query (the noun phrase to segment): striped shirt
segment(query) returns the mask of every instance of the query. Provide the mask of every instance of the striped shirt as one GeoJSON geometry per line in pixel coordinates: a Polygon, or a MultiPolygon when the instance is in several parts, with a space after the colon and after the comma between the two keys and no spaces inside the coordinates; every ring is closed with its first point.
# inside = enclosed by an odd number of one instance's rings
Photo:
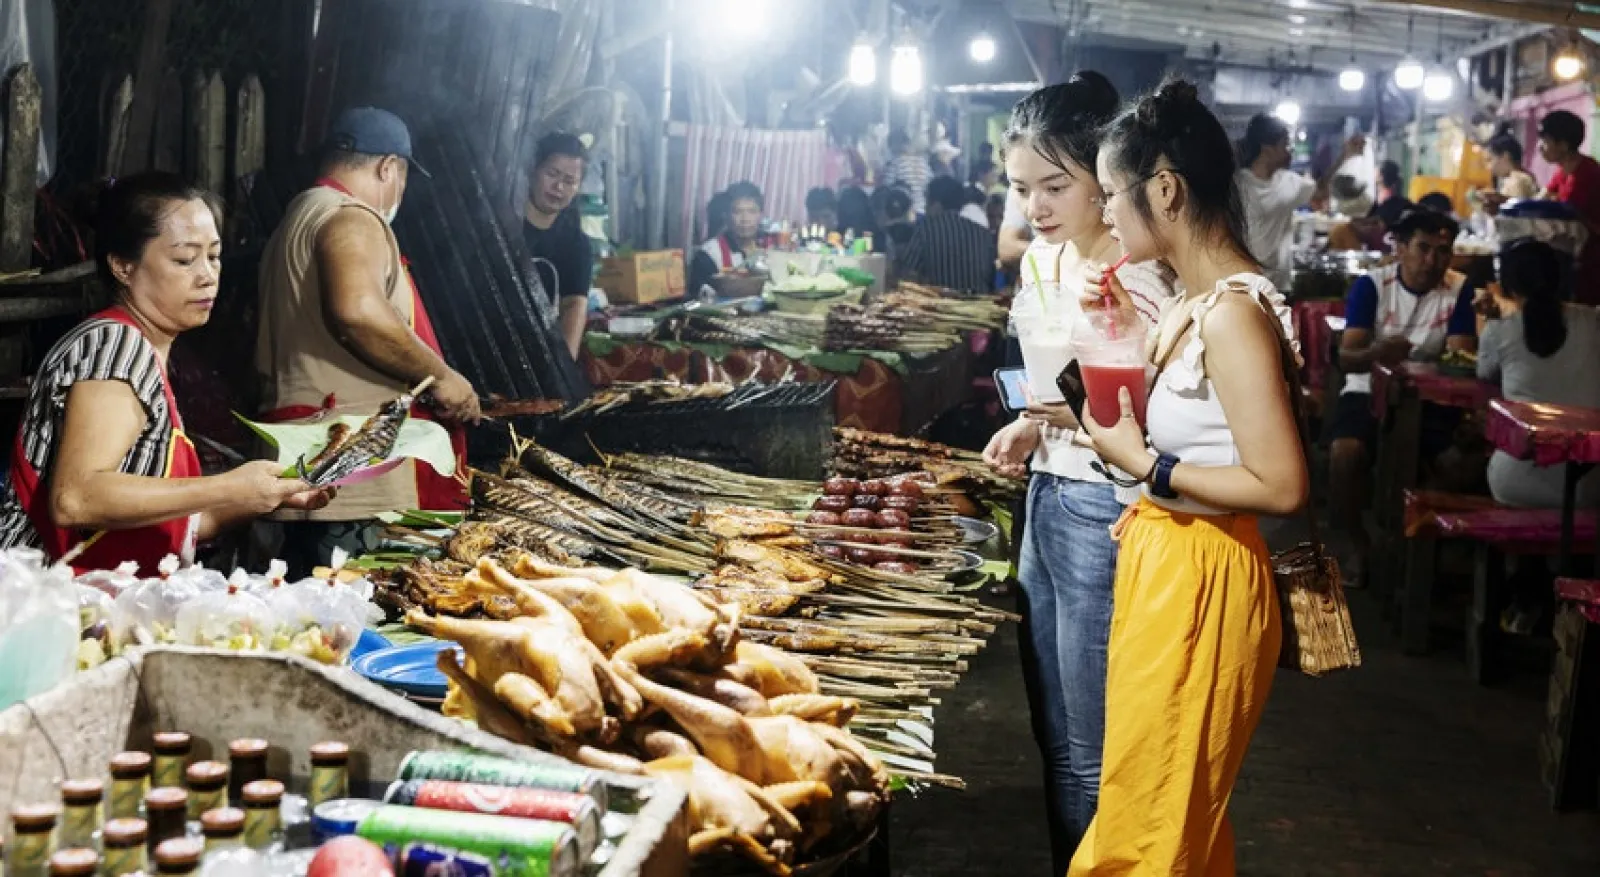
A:
{"type": "Polygon", "coordinates": [[[912,211],[915,215],[920,216],[926,212],[926,189],[934,175],[927,157],[919,152],[898,156],[891,160],[885,169],[883,185],[901,187],[910,194],[912,211]]]}
{"type": "Polygon", "coordinates": [[[901,256],[900,270],[903,274],[929,284],[966,292],[993,292],[998,255],[994,234],[953,211],[927,217],[920,223],[901,256]]]}
{"type": "MultiPolygon", "coordinates": [[[[68,394],[73,385],[81,381],[120,381],[130,386],[148,415],[142,431],[121,463],[121,473],[145,476],[161,476],[166,465],[174,427],[164,392],[163,369],[155,350],[138,330],[112,319],[95,318],[78,325],[52,347],[40,366],[19,431],[26,460],[38,474],[41,485],[47,482],[64,421],[68,394]]],[[[0,548],[40,545],[39,537],[17,498],[9,478],[0,493],[0,548]]]]}

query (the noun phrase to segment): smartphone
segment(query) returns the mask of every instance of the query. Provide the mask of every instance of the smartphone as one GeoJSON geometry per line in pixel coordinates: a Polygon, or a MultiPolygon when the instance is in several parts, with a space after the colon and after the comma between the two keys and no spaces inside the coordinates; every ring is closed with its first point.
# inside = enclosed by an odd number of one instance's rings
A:
{"type": "Polygon", "coordinates": [[[1056,379],[1057,388],[1061,393],[1075,418],[1082,422],[1087,395],[1079,364],[1076,360],[1072,360],[1061,372],[1056,379]]]}
{"type": "Polygon", "coordinates": [[[994,383],[999,393],[1001,403],[1006,410],[1012,413],[1021,413],[1027,409],[1029,402],[1026,369],[1018,367],[997,369],[993,374],[994,383]]]}

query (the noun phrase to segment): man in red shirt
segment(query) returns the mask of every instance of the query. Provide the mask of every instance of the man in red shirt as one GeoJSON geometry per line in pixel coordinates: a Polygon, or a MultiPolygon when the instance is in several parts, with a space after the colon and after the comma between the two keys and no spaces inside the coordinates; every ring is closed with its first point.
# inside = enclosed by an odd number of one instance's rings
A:
{"type": "Polygon", "coordinates": [[[1586,304],[1600,304],[1600,163],[1580,151],[1586,136],[1586,124],[1576,115],[1563,109],[1545,115],[1539,126],[1539,145],[1542,158],[1558,167],[1547,187],[1547,197],[1570,205],[1588,227],[1590,236],[1581,253],[1573,282],[1573,300],[1586,304]]]}

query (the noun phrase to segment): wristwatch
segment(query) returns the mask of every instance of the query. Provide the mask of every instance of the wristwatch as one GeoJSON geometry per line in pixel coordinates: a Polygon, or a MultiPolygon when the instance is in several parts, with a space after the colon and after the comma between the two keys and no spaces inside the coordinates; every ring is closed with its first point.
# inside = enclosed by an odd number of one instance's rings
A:
{"type": "Polygon", "coordinates": [[[1171,488],[1171,479],[1174,468],[1180,462],[1179,458],[1171,454],[1163,453],[1158,456],[1152,473],[1151,484],[1151,494],[1157,498],[1170,499],[1179,499],[1179,494],[1171,488]]]}

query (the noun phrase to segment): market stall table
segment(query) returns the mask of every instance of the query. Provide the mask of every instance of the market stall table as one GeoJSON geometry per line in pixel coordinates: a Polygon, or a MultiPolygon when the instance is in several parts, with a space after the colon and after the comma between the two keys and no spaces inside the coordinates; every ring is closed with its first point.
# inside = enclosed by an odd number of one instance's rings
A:
{"type": "Polygon", "coordinates": [[[1331,365],[1333,337],[1343,330],[1344,298],[1296,300],[1291,306],[1294,334],[1300,343],[1301,353],[1305,363],[1305,387],[1319,388],[1324,385],[1325,376],[1331,365]],[[1334,320],[1339,320],[1336,330],[1334,320]]]}
{"type": "MultiPolygon", "coordinates": [[[[1374,496],[1374,511],[1379,530],[1387,538],[1399,537],[1404,512],[1403,491],[1418,481],[1423,403],[1471,411],[1480,411],[1497,392],[1497,387],[1472,377],[1450,374],[1432,363],[1406,361],[1393,365],[1378,364],[1373,367],[1371,384],[1373,413],[1379,424],[1374,496]]],[[[1392,595],[1397,576],[1393,559],[1400,557],[1400,551],[1384,551],[1378,556],[1390,560],[1374,565],[1375,583],[1383,595],[1392,595]]]]}
{"type": "Polygon", "coordinates": [[[590,332],[580,361],[588,378],[597,388],[622,381],[676,378],[687,383],[797,380],[802,381],[837,381],[836,425],[894,434],[914,434],[966,400],[971,391],[972,344],[959,344],[932,355],[916,356],[886,352],[832,352],[786,348],[734,346],[621,338],[590,332]]]}
{"type": "MultiPolygon", "coordinates": [[[[1578,606],[1563,600],[1553,632],[1560,647],[1552,670],[1547,728],[1540,752],[1547,779],[1552,789],[1552,805],[1559,810],[1594,805],[1600,797],[1600,656],[1600,634],[1578,606]]],[[[1542,466],[1562,464],[1565,468],[1559,574],[1576,575],[1573,565],[1578,482],[1600,461],[1600,410],[1557,405],[1496,400],[1490,404],[1487,428],[1488,437],[1495,447],[1521,460],[1531,460],[1542,466]]],[[[1562,580],[1560,593],[1570,597],[1590,589],[1574,580],[1562,580]]]]}

